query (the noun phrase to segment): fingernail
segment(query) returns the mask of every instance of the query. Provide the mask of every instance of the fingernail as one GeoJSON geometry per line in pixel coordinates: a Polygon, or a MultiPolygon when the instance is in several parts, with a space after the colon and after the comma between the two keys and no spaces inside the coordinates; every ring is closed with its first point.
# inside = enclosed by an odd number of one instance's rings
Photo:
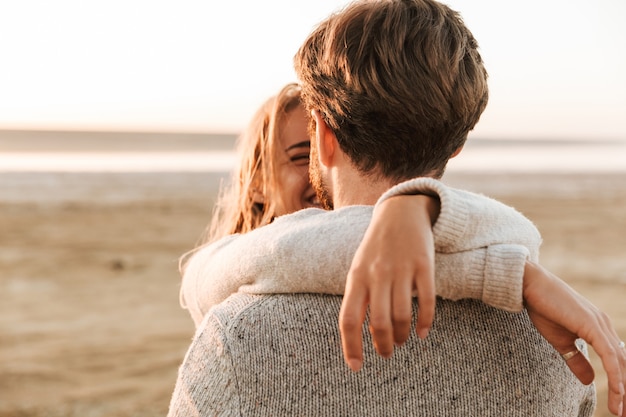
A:
{"type": "Polygon", "coordinates": [[[424,339],[428,336],[429,332],[429,328],[423,328],[418,330],[418,335],[420,339],[424,339]]]}
{"type": "Polygon", "coordinates": [[[624,396],[625,392],[625,390],[623,382],[620,382],[619,387],[619,394],[622,396],[624,396]]]}
{"type": "Polygon", "coordinates": [[[348,364],[351,370],[355,372],[357,372],[361,369],[362,363],[363,362],[357,359],[352,359],[348,361],[348,364]]]}
{"type": "Polygon", "coordinates": [[[620,416],[621,417],[623,413],[623,402],[621,402],[618,408],[618,416],[620,416]]]}

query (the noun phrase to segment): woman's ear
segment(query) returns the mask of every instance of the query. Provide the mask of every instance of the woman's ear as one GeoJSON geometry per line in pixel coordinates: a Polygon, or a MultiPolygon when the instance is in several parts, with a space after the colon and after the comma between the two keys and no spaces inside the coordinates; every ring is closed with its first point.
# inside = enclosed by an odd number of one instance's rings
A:
{"type": "Polygon", "coordinates": [[[263,191],[263,187],[261,185],[262,181],[258,177],[258,173],[253,180],[248,192],[252,201],[257,204],[265,204],[265,196],[263,191]]]}
{"type": "Polygon", "coordinates": [[[264,204],[265,202],[265,197],[263,193],[258,189],[257,188],[253,188],[250,190],[252,201],[257,204],[264,204]]]}
{"type": "Polygon", "coordinates": [[[450,159],[455,157],[462,151],[463,147],[464,146],[460,146],[451,156],[450,159]]]}
{"type": "Polygon", "coordinates": [[[325,166],[332,166],[336,150],[338,145],[335,134],[328,126],[318,110],[313,110],[311,113],[316,125],[315,136],[316,144],[313,146],[317,146],[320,162],[325,166]]]}

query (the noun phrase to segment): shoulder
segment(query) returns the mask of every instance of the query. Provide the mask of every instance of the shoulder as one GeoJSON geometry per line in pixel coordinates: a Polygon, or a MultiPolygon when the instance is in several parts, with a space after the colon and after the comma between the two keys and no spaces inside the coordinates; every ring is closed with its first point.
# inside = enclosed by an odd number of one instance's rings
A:
{"type": "Polygon", "coordinates": [[[336,319],[341,305],[341,296],[308,293],[288,294],[271,294],[259,295],[244,293],[235,293],[219,304],[210,309],[205,317],[198,331],[200,332],[208,327],[219,331],[223,334],[229,334],[245,332],[247,326],[251,326],[254,332],[258,331],[259,327],[272,328],[279,332],[283,326],[291,328],[289,324],[298,321],[306,321],[310,318],[316,320],[315,326],[320,326],[330,318],[336,319]]]}

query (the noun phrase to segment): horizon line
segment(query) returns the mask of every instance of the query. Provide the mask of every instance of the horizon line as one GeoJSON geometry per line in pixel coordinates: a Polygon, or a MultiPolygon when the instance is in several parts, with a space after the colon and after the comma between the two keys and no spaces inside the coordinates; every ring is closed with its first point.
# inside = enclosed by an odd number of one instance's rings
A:
{"type": "MultiPolygon", "coordinates": [[[[0,140],[7,139],[2,136],[13,135],[40,134],[45,135],[69,135],[73,136],[84,135],[92,135],[97,136],[101,135],[160,136],[216,137],[224,139],[229,138],[235,139],[239,137],[242,132],[224,131],[205,131],[157,129],[155,130],[148,129],[144,130],[136,129],[88,129],[84,128],[76,129],[46,128],[4,128],[0,127],[0,140]]],[[[466,143],[469,144],[476,141],[481,142],[501,142],[511,144],[518,142],[528,143],[531,142],[538,144],[583,144],[585,143],[610,144],[626,142],[626,137],[622,138],[614,137],[610,138],[606,137],[596,138],[572,138],[552,136],[541,137],[535,136],[501,136],[497,137],[491,136],[485,136],[473,137],[471,134],[466,143]]]]}

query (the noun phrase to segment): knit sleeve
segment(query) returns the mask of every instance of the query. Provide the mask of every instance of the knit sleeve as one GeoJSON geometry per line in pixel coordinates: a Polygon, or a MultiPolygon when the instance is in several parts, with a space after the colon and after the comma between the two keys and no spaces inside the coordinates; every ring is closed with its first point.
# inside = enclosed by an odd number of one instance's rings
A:
{"type": "Polygon", "coordinates": [[[436,294],[446,299],[456,300],[465,299],[477,299],[493,307],[512,312],[520,312],[523,307],[522,291],[523,283],[524,264],[528,256],[528,249],[521,245],[497,244],[482,248],[454,253],[437,253],[435,258],[436,266],[436,294]]]}
{"type": "Polygon", "coordinates": [[[436,253],[436,280],[437,294],[445,298],[456,300],[463,298],[479,299],[491,306],[509,311],[520,311],[523,306],[523,274],[526,260],[537,260],[541,237],[533,223],[513,208],[485,196],[451,188],[436,180],[429,178],[418,178],[397,185],[386,192],[377,202],[376,207],[387,199],[397,195],[424,194],[439,198],[441,205],[440,214],[433,228],[436,253]]]}
{"type": "Polygon", "coordinates": [[[511,243],[525,245],[529,250],[532,261],[537,261],[541,237],[535,225],[522,214],[513,208],[487,196],[449,187],[437,180],[430,178],[418,178],[398,184],[390,189],[380,197],[375,208],[387,199],[397,195],[411,195],[422,194],[437,197],[440,201],[440,214],[433,228],[436,251],[447,253],[468,250],[495,244],[511,243]]]}
{"type": "Polygon", "coordinates": [[[184,271],[181,288],[181,305],[188,310],[197,326],[211,307],[221,302],[234,293],[241,292],[250,294],[301,293],[343,294],[346,276],[353,257],[371,218],[372,206],[351,206],[339,210],[329,211],[309,209],[277,218],[273,223],[245,234],[228,236],[198,250],[190,259],[184,271]]]}

